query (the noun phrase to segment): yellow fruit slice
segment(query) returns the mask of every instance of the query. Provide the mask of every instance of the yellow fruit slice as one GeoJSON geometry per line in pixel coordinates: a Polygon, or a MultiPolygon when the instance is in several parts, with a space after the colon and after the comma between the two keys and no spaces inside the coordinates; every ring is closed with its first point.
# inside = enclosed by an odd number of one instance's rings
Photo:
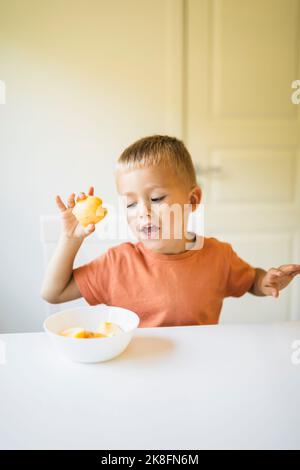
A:
{"type": "Polygon", "coordinates": [[[122,328],[116,324],[111,322],[101,322],[97,330],[95,331],[90,331],[80,327],[75,327],[64,330],[59,334],[66,337],[75,338],[97,338],[110,337],[115,336],[123,332],[122,328]]]}
{"type": "Polygon", "coordinates": [[[106,335],[100,332],[96,332],[85,330],[84,329],[79,327],[78,327],[67,329],[59,333],[63,336],[73,338],[101,338],[106,337],[106,335]]]}
{"type": "Polygon", "coordinates": [[[85,338],[100,338],[107,337],[103,334],[102,334],[99,332],[86,331],[85,334],[85,338]]]}
{"type": "Polygon", "coordinates": [[[97,331],[109,337],[118,335],[119,334],[123,332],[122,328],[118,325],[114,323],[110,322],[100,322],[97,331]]]}
{"type": "Polygon", "coordinates": [[[63,336],[74,338],[85,338],[85,330],[82,328],[78,328],[70,328],[63,331],[60,334],[63,336]]]}
{"type": "Polygon", "coordinates": [[[72,212],[76,218],[82,226],[86,227],[90,224],[96,224],[105,217],[107,213],[107,209],[102,206],[102,201],[99,197],[93,196],[88,196],[84,199],[78,200],[73,208],[72,212]]]}

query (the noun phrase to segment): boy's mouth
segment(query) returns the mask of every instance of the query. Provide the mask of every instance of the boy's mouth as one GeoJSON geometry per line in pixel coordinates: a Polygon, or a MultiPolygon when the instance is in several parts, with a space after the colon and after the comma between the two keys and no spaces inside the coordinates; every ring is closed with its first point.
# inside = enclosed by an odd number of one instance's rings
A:
{"type": "Polygon", "coordinates": [[[161,229],[157,226],[152,224],[148,224],[140,228],[140,232],[147,238],[151,238],[155,236],[159,231],[161,229]]]}

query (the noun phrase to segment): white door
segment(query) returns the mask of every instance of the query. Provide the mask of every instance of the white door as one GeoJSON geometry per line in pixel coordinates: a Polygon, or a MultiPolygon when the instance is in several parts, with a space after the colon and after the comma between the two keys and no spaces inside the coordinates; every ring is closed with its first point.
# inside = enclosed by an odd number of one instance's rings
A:
{"type": "MultiPolygon", "coordinates": [[[[300,105],[292,104],[292,82],[300,78],[300,0],[190,0],[184,1],[185,13],[185,67],[184,126],[183,137],[199,169],[199,180],[204,192],[205,234],[230,242],[239,255],[253,265],[266,269],[287,263],[300,262],[300,105]]],[[[280,293],[279,299],[257,297],[247,294],[241,298],[228,298],[224,303],[221,321],[253,322],[278,321],[289,319],[300,319],[300,280],[298,276],[290,286],[280,293]]]]}

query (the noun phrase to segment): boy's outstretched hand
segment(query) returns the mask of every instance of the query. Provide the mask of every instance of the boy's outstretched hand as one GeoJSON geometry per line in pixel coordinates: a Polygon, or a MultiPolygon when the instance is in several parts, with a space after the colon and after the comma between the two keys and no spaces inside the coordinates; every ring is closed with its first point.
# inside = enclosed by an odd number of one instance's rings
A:
{"type": "Polygon", "coordinates": [[[287,265],[282,265],[278,268],[272,268],[268,270],[262,278],[260,288],[264,295],[271,295],[276,298],[279,296],[279,291],[285,288],[292,280],[297,274],[300,274],[300,264],[289,264],[287,265]]]}
{"type": "MultiPolygon", "coordinates": [[[[56,197],[56,203],[60,211],[62,224],[62,232],[67,238],[72,239],[83,239],[93,232],[94,232],[95,228],[95,224],[91,224],[85,228],[80,224],[74,215],[72,211],[75,206],[75,193],[72,193],[68,198],[67,207],[58,194],[56,197]]],[[[77,202],[87,197],[82,191],[77,197],[76,203],[77,202]]],[[[94,193],[94,188],[92,185],[89,189],[88,195],[93,197],[94,193]]]]}

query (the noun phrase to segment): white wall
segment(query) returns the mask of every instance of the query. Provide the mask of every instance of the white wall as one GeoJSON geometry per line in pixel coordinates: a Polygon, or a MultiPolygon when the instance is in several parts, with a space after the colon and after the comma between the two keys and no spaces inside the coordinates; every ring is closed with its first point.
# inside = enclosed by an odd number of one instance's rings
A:
{"type": "Polygon", "coordinates": [[[180,74],[176,74],[181,49],[176,44],[177,13],[181,3],[176,0],[0,0],[0,79],[6,82],[6,105],[0,105],[0,142],[2,213],[1,227],[0,320],[0,332],[40,331],[45,314],[44,301],[39,297],[43,273],[43,256],[39,224],[40,214],[56,214],[55,195],[60,194],[64,199],[71,192],[86,191],[90,185],[94,185],[97,193],[107,202],[114,204],[118,200],[112,172],[114,162],[124,148],[138,138],[153,133],[175,133],[180,138],[176,125],[180,120],[180,98],[174,91],[178,85],[180,90],[180,74]]]}
{"type": "MultiPolygon", "coordinates": [[[[0,332],[40,331],[47,312],[46,303],[39,297],[44,268],[43,249],[40,236],[40,215],[56,215],[55,195],[60,194],[64,199],[72,192],[86,191],[91,184],[105,203],[118,204],[112,169],[115,161],[124,148],[140,137],[156,133],[166,133],[184,139],[196,163],[209,168],[213,146],[228,144],[231,150],[240,141],[240,147],[253,145],[253,129],[257,127],[258,144],[293,146],[293,153],[299,155],[299,110],[292,109],[292,118],[283,116],[286,104],[281,95],[283,119],[277,121],[270,104],[270,119],[275,127],[263,127],[261,117],[254,112],[249,123],[240,118],[229,125],[226,120],[206,122],[207,102],[215,87],[227,83],[227,92],[218,94],[218,98],[231,97],[234,104],[236,92],[229,80],[223,82],[220,64],[227,61],[230,54],[224,49],[227,39],[235,38],[231,28],[226,29],[227,19],[238,25],[250,18],[264,18],[267,26],[276,24],[281,34],[273,46],[272,35],[261,28],[260,34],[272,52],[276,49],[273,61],[281,72],[272,82],[273,93],[280,93],[283,75],[287,97],[296,67],[299,48],[292,49],[288,46],[299,29],[299,18],[286,9],[284,0],[278,0],[272,9],[266,8],[270,1],[252,3],[246,18],[238,0],[229,2],[205,0],[0,0],[0,79],[6,83],[6,105],[0,104],[0,141],[2,213],[1,223],[0,332]],[[286,68],[287,52],[293,67],[286,68]],[[212,56],[210,46],[219,53],[212,56]],[[277,49],[284,52],[278,56],[277,49]],[[214,70],[212,78],[208,72],[214,70]]],[[[293,235],[280,240],[281,262],[299,262],[299,184],[293,183],[295,212],[285,211],[279,225],[291,229],[293,235]]],[[[285,304],[277,303],[277,313],[266,309],[261,299],[256,299],[256,317],[252,317],[252,303],[248,310],[252,319],[298,318],[300,277],[288,289],[285,304]],[[266,316],[261,316],[259,308],[265,310],[266,316]]],[[[253,97],[257,109],[264,105],[264,100],[256,99],[256,85],[249,99],[244,92],[244,79],[238,101],[239,109],[246,110],[253,97]]],[[[259,251],[254,240],[255,257],[250,256],[252,249],[247,235],[247,255],[250,261],[265,268],[272,267],[263,264],[264,237],[259,251]]],[[[251,60],[256,61],[257,81],[262,87],[263,64],[271,63],[255,52],[260,49],[259,39],[251,60]]],[[[212,179],[208,170],[204,184],[204,202],[211,202],[209,196],[220,183],[212,179]]],[[[269,222],[273,207],[257,219],[257,232],[269,222]]],[[[246,311],[247,295],[236,304],[238,314],[232,320],[245,321],[239,311],[246,311]]],[[[253,44],[258,32],[249,27],[243,36],[247,44],[253,44]]],[[[232,241],[243,224],[240,217],[239,227],[231,227],[232,241]]],[[[298,162],[291,174],[296,182],[300,167],[298,162]]],[[[235,65],[244,73],[239,60],[234,60],[235,65]]],[[[227,219],[217,197],[218,209],[227,219]]],[[[268,186],[276,181],[271,172],[268,186]]],[[[293,9],[299,5],[299,0],[292,0],[293,9]]],[[[212,209],[207,220],[214,220],[212,209]]],[[[272,253],[279,252],[273,242],[272,253]]],[[[235,313],[231,302],[229,314],[235,313]]],[[[230,68],[232,76],[236,75],[235,68],[230,68]]],[[[268,49],[263,49],[263,53],[268,56],[268,49]]],[[[247,217],[243,207],[240,213],[247,217]]],[[[217,212],[216,221],[222,221],[217,212]]],[[[91,254],[87,246],[86,254],[91,254]]]]}

